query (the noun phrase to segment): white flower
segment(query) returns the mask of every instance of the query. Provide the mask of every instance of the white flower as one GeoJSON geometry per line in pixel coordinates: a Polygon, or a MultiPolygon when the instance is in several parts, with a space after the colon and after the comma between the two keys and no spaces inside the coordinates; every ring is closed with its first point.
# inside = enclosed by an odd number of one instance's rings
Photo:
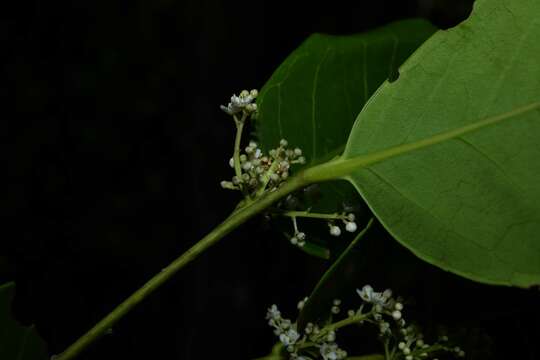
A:
{"type": "Polygon", "coordinates": [[[324,360],[338,360],[337,349],[338,348],[336,344],[329,344],[325,343],[321,345],[320,350],[321,356],[322,356],[324,360]]]}
{"type": "Polygon", "coordinates": [[[347,353],[343,350],[339,348],[337,344],[333,343],[323,343],[320,347],[320,353],[324,360],[336,360],[343,359],[347,357],[347,353]]]}
{"type": "Polygon", "coordinates": [[[244,89],[239,96],[233,95],[230,99],[230,101],[227,106],[221,105],[220,108],[225,112],[230,115],[234,115],[244,110],[248,113],[253,113],[257,110],[257,106],[253,102],[259,93],[255,89],[250,92],[244,89]]]}
{"type": "Polygon", "coordinates": [[[356,223],[351,221],[352,222],[347,222],[346,226],[346,230],[349,232],[355,232],[357,229],[357,225],[356,223]]]}
{"type": "Polygon", "coordinates": [[[392,333],[391,332],[390,329],[390,324],[386,322],[381,322],[379,326],[380,333],[383,335],[392,333]]]}
{"type": "Polygon", "coordinates": [[[366,285],[360,290],[357,289],[357,292],[362,299],[366,302],[371,303],[375,305],[386,306],[391,296],[391,290],[388,289],[381,293],[373,291],[373,289],[370,285],[366,285]]]}
{"type": "Polygon", "coordinates": [[[273,304],[268,310],[267,312],[266,319],[279,319],[281,318],[281,314],[277,307],[277,305],[273,304]]]}
{"type": "Polygon", "coordinates": [[[330,233],[332,236],[336,236],[336,237],[341,235],[341,230],[338,226],[332,225],[330,225],[330,233]]]}
{"type": "Polygon", "coordinates": [[[289,328],[285,333],[280,334],[279,338],[283,345],[285,346],[294,345],[300,337],[299,333],[293,328],[289,328]]]}

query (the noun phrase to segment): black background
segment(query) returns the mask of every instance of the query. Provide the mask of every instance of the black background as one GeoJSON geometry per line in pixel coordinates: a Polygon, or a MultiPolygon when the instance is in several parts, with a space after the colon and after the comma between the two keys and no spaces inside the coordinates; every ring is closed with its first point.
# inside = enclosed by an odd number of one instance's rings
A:
{"type": "MultiPolygon", "coordinates": [[[[445,29],[467,18],[472,1],[435,0],[330,2],[302,5],[296,2],[191,0],[126,1],[22,1],[3,9],[1,25],[4,107],[1,132],[6,184],[2,193],[3,233],[0,250],[0,280],[17,280],[17,292],[14,311],[21,323],[34,323],[54,354],[61,351],[127,296],[221,221],[233,208],[239,195],[221,190],[218,182],[231,176],[228,165],[234,134],[232,121],[218,109],[233,93],[245,88],[260,88],[282,60],[312,32],[343,34],[361,32],[398,19],[420,16],[445,29]]],[[[282,237],[255,219],[223,240],[182,271],[112,329],[112,333],[93,346],[80,359],[128,358],[133,359],[208,359],[213,357],[248,359],[266,354],[275,340],[264,318],[266,307],[275,302],[292,318],[297,300],[308,294],[327,265],[290,247],[282,237]]],[[[354,285],[360,287],[369,280],[379,287],[392,286],[417,300],[410,305],[411,311],[428,328],[440,323],[452,329],[472,358],[538,360],[539,291],[489,287],[469,282],[421,263],[397,245],[379,228],[374,231],[377,242],[383,244],[382,260],[354,285]],[[400,254],[398,263],[384,263],[385,253],[400,254]]],[[[370,341],[365,348],[374,350],[370,341]]]]}

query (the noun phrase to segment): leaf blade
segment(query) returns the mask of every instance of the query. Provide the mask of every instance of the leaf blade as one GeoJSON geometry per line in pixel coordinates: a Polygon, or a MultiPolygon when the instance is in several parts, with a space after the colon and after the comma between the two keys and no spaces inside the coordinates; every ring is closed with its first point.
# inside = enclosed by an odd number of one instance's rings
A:
{"type": "MultiPolygon", "coordinates": [[[[257,100],[259,112],[255,125],[255,134],[263,150],[268,150],[276,146],[282,138],[286,138],[291,145],[302,149],[309,165],[321,163],[342,153],[351,128],[359,111],[370,96],[385,79],[396,76],[398,66],[427,38],[436,30],[426,20],[412,19],[393,23],[381,28],[363,34],[344,36],[335,36],[315,34],[310,37],[286,58],[270,78],[261,90],[257,100]]],[[[315,212],[332,212],[341,211],[343,203],[359,200],[355,189],[345,181],[320,185],[320,198],[316,204],[308,204],[315,212]]]]}
{"type": "Polygon", "coordinates": [[[0,335],[0,359],[35,360],[48,359],[46,345],[36,332],[33,326],[28,327],[24,327],[18,324],[11,316],[11,305],[14,294],[14,283],[7,283],[0,286],[0,335]]]}
{"type": "Polygon", "coordinates": [[[540,65],[523,60],[540,57],[540,46],[533,40],[540,35],[540,23],[531,15],[540,11],[539,5],[531,1],[509,4],[499,0],[491,2],[479,1],[469,20],[452,30],[436,33],[402,66],[400,79],[394,83],[385,83],[371,99],[357,119],[344,154],[344,159],[372,160],[348,177],[386,228],[401,243],[421,258],[444,269],[478,281],[495,284],[529,286],[540,282],[540,248],[536,235],[540,229],[540,210],[535,203],[540,199],[540,167],[533,162],[540,154],[534,138],[539,134],[540,65]],[[514,22],[518,13],[522,24],[514,22]],[[520,141],[512,144],[512,138],[520,141]]]}

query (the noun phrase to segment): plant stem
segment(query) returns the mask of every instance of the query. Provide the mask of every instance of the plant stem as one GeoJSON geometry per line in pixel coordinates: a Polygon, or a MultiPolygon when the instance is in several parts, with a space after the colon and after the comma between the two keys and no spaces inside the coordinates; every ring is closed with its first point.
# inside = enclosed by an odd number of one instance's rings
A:
{"type": "Polygon", "coordinates": [[[242,176],[240,160],[240,147],[243,128],[245,121],[245,115],[243,115],[241,120],[238,120],[236,116],[234,116],[234,119],[236,127],[236,133],[234,147],[233,158],[235,174],[240,182],[243,182],[242,176]]]}
{"type": "Polygon", "coordinates": [[[222,223],[151,279],[119,305],[85,334],[54,359],[56,360],[68,360],[74,358],[100,337],[138,304],[162,285],[187,264],[208,248],[247,220],[254,216],[282,197],[306,185],[304,178],[300,175],[292,177],[281,187],[277,190],[269,193],[262,197],[258,200],[236,210],[222,223]]]}
{"type": "Polygon", "coordinates": [[[328,214],[318,213],[313,213],[305,211],[288,211],[283,213],[279,213],[279,215],[296,218],[297,217],[309,218],[326,219],[333,219],[331,220],[346,218],[342,215],[337,213],[328,214]]]}
{"type": "MultiPolygon", "coordinates": [[[[253,201],[245,203],[245,205],[237,208],[227,219],[184,253],[152,278],[119,305],[110,313],[101,320],[85,334],[77,340],[62,353],[56,356],[54,360],[69,360],[74,358],[102,336],[137,305],[162,285],[183,267],[192,261],[200,254],[237,227],[268,207],[274,202],[292,192],[312,183],[337,178],[328,176],[327,172],[330,164],[336,162],[336,159],[327,163],[312,167],[309,177],[306,170],[288,179],[283,185],[276,190],[268,193],[253,201]]],[[[234,149],[240,149],[238,144],[234,149]]],[[[235,160],[235,166],[240,162],[235,160]]],[[[241,132],[241,128],[236,131],[241,132]]]]}
{"type": "Polygon", "coordinates": [[[386,340],[385,339],[384,344],[385,360],[391,360],[392,356],[390,354],[388,344],[388,340],[386,340]]]}
{"type": "Polygon", "coordinates": [[[361,321],[367,320],[369,316],[372,313],[367,313],[365,314],[346,318],[334,323],[327,326],[328,331],[332,331],[349,325],[357,323],[361,321]]]}
{"type": "Polygon", "coordinates": [[[279,165],[279,162],[275,159],[274,159],[268,170],[263,174],[263,178],[262,183],[259,189],[256,194],[257,197],[262,195],[266,189],[267,186],[270,180],[271,173],[272,174],[273,174],[279,165]]]}

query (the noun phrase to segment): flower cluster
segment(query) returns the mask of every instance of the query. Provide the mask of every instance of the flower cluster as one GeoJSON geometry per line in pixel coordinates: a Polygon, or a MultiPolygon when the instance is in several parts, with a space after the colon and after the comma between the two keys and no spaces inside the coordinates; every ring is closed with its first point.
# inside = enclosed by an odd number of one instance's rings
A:
{"type": "Polygon", "coordinates": [[[293,236],[290,237],[291,244],[301,247],[305,245],[306,234],[304,232],[300,231],[297,222],[297,218],[312,218],[325,219],[328,223],[330,230],[330,234],[334,236],[339,236],[341,233],[341,228],[335,222],[341,220],[345,225],[345,230],[349,232],[354,232],[358,229],[357,225],[354,221],[356,216],[352,213],[342,213],[326,214],[314,213],[307,211],[289,211],[281,214],[291,218],[293,224],[294,232],[293,236]]]}
{"type": "MultiPolygon", "coordinates": [[[[403,356],[403,359],[408,360],[437,359],[434,355],[445,352],[453,353],[459,357],[465,357],[465,352],[458,347],[452,347],[445,344],[448,338],[444,336],[433,344],[429,344],[424,341],[424,337],[417,327],[412,325],[406,326],[406,322],[403,316],[404,305],[399,298],[395,299],[392,296],[392,291],[388,289],[382,292],[377,292],[369,285],[365,285],[361,290],[357,289],[358,294],[365,304],[371,304],[371,310],[367,313],[370,320],[378,325],[380,337],[388,343],[392,343],[403,356]]],[[[349,311],[349,316],[358,316],[358,311],[349,311]]],[[[359,312],[362,313],[362,305],[359,312]]]]}
{"type": "MultiPolygon", "coordinates": [[[[336,217],[336,219],[341,220],[345,225],[345,230],[348,232],[355,232],[357,229],[357,225],[354,220],[355,220],[355,215],[352,213],[347,214],[343,213],[344,214],[340,214],[340,216],[336,217]]],[[[336,236],[336,237],[341,235],[341,229],[334,221],[330,221],[328,224],[329,227],[329,231],[332,236],[336,236]]]]}
{"type": "MultiPolygon", "coordinates": [[[[376,293],[371,286],[367,285],[357,290],[362,302],[357,310],[349,310],[345,319],[329,323],[322,327],[309,322],[301,332],[297,324],[283,318],[276,305],[272,305],[267,311],[267,318],[275,333],[290,359],[305,360],[321,359],[326,360],[338,360],[347,358],[347,352],[339,347],[336,341],[336,334],[339,329],[348,325],[369,323],[377,325],[379,332],[379,336],[385,346],[386,351],[391,354],[393,359],[408,360],[420,360],[429,359],[436,360],[439,354],[452,354],[457,357],[464,357],[465,353],[460,347],[448,345],[448,337],[443,336],[432,344],[426,342],[423,335],[416,326],[411,325],[407,326],[402,314],[404,306],[400,298],[393,298],[391,289],[376,293]]],[[[331,309],[331,319],[341,311],[340,306],[342,302],[338,299],[334,299],[331,309]]],[[[308,299],[306,298],[298,303],[298,310],[302,309],[308,299]]]]}
{"type": "Polygon", "coordinates": [[[246,90],[241,91],[240,96],[233,94],[227,106],[221,105],[220,107],[223,111],[232,116],[242,112],[246,115],[251,115],[257,112],[257,106],[254,102],[258,95],[258,90],[254,89],[250,91],[246,90]]]}
{"type": "Polygon", "coordinates": [[[268,324],[274,328],[274,334],[278,337],[280,341],[289,353],[297,353],[299,340],[303,342],[304,338],[300,339],[300,334],[298,333],[296,323],[294,324],[288,319],[283,318],[280,312],[275,304],[268,309],[266,317],[268,324]]]}
{"type": "MultiPolygon", "coordinates": [[[[288,319],[281,318],[281,314],[276,305],[272,305],[268,310],[266,317],[270,326],[274,327],[274,332],[289,355],[290,359],[301,360],[311,360],[319,357],[325,360],[339,360],[347,358],[347,352],[340,348],[336,342],[336,332],[329,328],[320,329],[316,324],[308,323],[302,334],[298,332],[296,323],[293,323],[288,319]],[[312,351],[317,348],[317,352],[312,351]]],[[[299,302],[298,309],[302,308],[307,298],[299,302]]]]}
{"type": "MultiPolygon", "coordinates": [[[[302,150],[298,148],[290,149],[286,140],[282,139],[278,147],[269,151],[266,156],[255,141],[251,141],[245,149],[244,153],[240,154],[239,159],[241,171],[241,176],[236,175],[232,177],[232,181],[222,181],[221,186],[226,189],[243,190],[252,195],[260,193],[267,189],[271,191],[277,189],[281,183],[288,178],[291,165],[305,163],[305,159],[302,155],[302,150]]],[[[230,158],[229,165],[233,168],[235,167],[234,158],[230,158]]]]}

